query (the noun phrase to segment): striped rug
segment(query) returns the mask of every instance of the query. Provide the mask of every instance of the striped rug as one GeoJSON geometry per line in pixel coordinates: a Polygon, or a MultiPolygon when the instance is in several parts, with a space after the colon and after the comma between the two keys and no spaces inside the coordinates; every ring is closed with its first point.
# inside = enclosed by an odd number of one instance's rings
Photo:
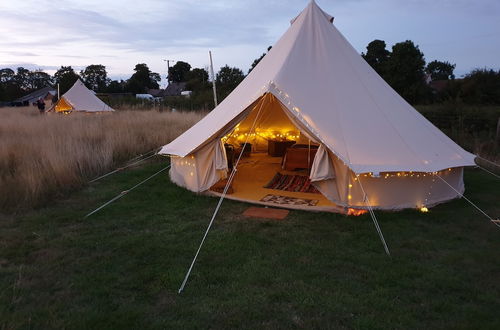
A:
{"type": "Polygon", "coordinates": [[[265,188],[281,190],[286,191],[296,192],[313,193],[320,193],[312,184],[308,176],[298,175],[290,175],[282,174],[278,172],[264,187],[265,188]]]}

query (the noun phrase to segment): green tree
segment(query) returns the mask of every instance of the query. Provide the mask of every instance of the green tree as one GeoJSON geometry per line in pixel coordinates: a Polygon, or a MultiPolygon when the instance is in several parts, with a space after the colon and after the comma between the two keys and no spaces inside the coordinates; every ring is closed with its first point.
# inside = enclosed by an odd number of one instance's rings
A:
{"type": "Polygon", "coordinates": [[[30,71],[27,69],[23,67],[18,67],[14,78],[20,88],[24,91],[30,91],[32,88],[30,78],[30,71]]]}
{"type": "Polygon", "coordinates": [[[3,68],[5,69],[0,69],[0,83],[4,83],[11,82],[15,79],[15,73],[12,69],[8,68],[3,68]]]}
{"type": "Polygon", "coordinates": [[[205,69],[197,68],[192,69],[194,70],[189,71],[186,75],[186,88],[194,93],[210,88],[210,85],[208,81],[209,75],[208,77],[208,73],[205,69]]]}
{"type": "Polygon", "coordinates": [[[124,92],[126,86],[126,82],[122,80],[118,81],[119,80],[111,80],[108,85],[106,89],[106,92],[111,93],[120,93],[124,92]]]}
{"type": "Polygon", "coordinates": [[[191,69],[191,65],[189,63],[181,61],[178,61],[175,65],[169,68],[168,77],[169,81],[174,82],[183,82],[187,81],[187,76],[191,69]]]}
{"type": "Polygon", "coordinates": [[[186,74],[186,77],[188,81],[191,80],[196,80],[201,82],[205,82],[208,81],[209,76],[207,71],[205,69],[199,68],[194,68],[186,74]]]}
{"type": "Polygon", "coordinates": [[[425,72],[431,75],[432,80],[447,80],[454,79],[455,77],[453,73],[456,66],[455,64],[452,64],[446,61],[444,62],[435,60],[429,63],[428,63],[425,69],[425,72]]]}
{"type": "Polygon", "coordinates": [[[404,42],[396,43],[392,48],[392,52],[384,67],[384,77],[389,84],[404,98],[411,103],[419,103],[426,102],[430,96],[430,89],[425,83],[425,76],[424,72],[425,62],[424,55],[412,41],[408,40],[404,42]]]}
{"type": "Polygon", "coordinates": [[[369,65],[378,73],[383,77],[385,76],[384,68],[388,61],[391,54],[391,52],[386,49],[386,45],[385,41],[381,40],[374,40],[368,44],[366,54],[362,53],[362,56],[369,65]]]}
{"type": "Polygon", "coordinates": [[[222,67],[216,75],[216,81],[218,92],[218,99],[221,101],[231,93],[245,77],[242,71],[239,68],[226,66],[222,67]]]}
{"type": "Polygon", "coordinates": [[[151,82],[152,80],[154,85],[155,83],[157,87],[151,87],[154,88],[159,88],[159,84],[158,84],[161,80],[161,76],[160,74],[155,72],[151,72],[150,75],[151,82]]]}
{"type": "MultiPolygon", "coordinates": [[[[20,90],[21,94],[52,85],[52,77],[48,74],[39,69],[40,70],[31,71],[27,69],[22,67],[18,67],[16,72],[8,68],[0,70],[0,83],[10,85],[7,89],[11,91],[20,90]],[[17,86],[16,88],[13,88],[13,84],[17,86]]],[[[15,92],[16,95],[19,94],[15,92]]]]}
{"type": "Polygon", "coordinates": [[[16,79],[16,75],[15,71],[9,68],[0,69],[0,101],[11,101],[23,95],[24,93],[20,87],[16,79]]]}
{"type": "Polygon", "coordinates": [[[62,66],[55,72],[54,76],[54,80],[56,84],[59,84],[60,91],[61,95],[62,95],[71,88],[74,84],[79,78],[79,77],[71,66],[62,66]]]}
{"type": "Polygon", "coordinates": [[[28,79],[30,87],[31,90],[35,90],[54,85],[53,84],[53,80],[49,73],[44,72],[41,70],[30,71],[28,79]]]}
{"type": "Polygon", "coordinates": [[[272,46],[270,46],[267,48],[267,52],[262,54],[261,56],[253,61],[249,70],[248,71],[249,74],[257,65],[267,54],[272,48],[272,46]]]}
{"type": "Polygon", "coordinates": [[[110,79],[107,76],[106,66],[98,64],[94,64],[88,66],[79,73],[81,77],[86,86],[94,91],[98,92],[102,92],[106,90],[107,85],[110,83],[110,79]]]}
{"type": "Polygon", "coordinates": [[[500,71],[494,71],[493,69],[475,69],[465,76],[460,85],[460,89],[459,96],[462,101],[469,104],[498,105],[500,105],[500,71]]]}
{"type": "Polygon", "coordinates": [[[128,80],[125,87],[126,91],[138,94],[144,93],[149,89],[158,89],[159,85],[158,82],[162,79],[158,73],[151,72],[147,65],[143,63],[136,65],[134,69],[135,72],[128,80]]]}

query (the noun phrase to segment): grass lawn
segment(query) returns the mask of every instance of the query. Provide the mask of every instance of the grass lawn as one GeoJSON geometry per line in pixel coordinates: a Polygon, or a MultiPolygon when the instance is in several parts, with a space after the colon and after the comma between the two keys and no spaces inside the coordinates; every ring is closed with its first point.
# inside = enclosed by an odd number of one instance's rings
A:
{"type": "MultiPolygon", "coordinates": [[[[387,257],[369,216],[349,217],[334,214],[294,211],[283,221],[244,218],[241,214],[250,205],[226,200],[201,252],[185,291],[180,296],[177,292],[217,203],[215,198],[199,196],[170,183],[165,172],[91,217],[83,220],[84,215],[112,197],[159,170],[165,164],[152,163],[109,177],[45,208],[18,216],[1,216],[0,221],[0,329],[35,328],[107,329],[140,328],[340,328],[500,328],[500,230],[464,200],[457,200],[433,208],[426,214],[411,210],[397,213],[376,212],[393,257],[387,257]]],[[[477,170],[466,170],[466,195],[495,218],[500,214],[500,181],[477,170]]]]}

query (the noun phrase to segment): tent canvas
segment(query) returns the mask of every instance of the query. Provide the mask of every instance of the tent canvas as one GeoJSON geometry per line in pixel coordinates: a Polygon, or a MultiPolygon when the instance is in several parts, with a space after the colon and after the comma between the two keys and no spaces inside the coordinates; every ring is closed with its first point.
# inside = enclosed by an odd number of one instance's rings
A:
{"type": "Polygon", "coordinates": [[[227,175],[226,156],[223,141],[241,142],[241,136],[256,149],[271,135],[289,136],[318,144],[319,148],[313,161],[310,178],[321,193],[336,205],[348,208],[365,208],[367,195],[373,208],[396,209],[429,206],[458,197],[463,193],[463,166],[474,166],[475,156],[465,151],[429,122],[401,97],[372,69],[334,26],[332,17],[321,10],[313,0],[307,7],[293,20],[290,27],[255,68],[225,100],[203,119],[176,139],[161,149],[160,154],[171,155],[172,165],[169,176],[176,183],[193,191],[202,192],[227,175]],[[445,179],[455,190],[437,177],[445,179]]]}
{"type": "Polygon", "coordinates": [[[74,84],[56,103],[53,108],[57,112],[81,111],[82,112],[105,112],[114,111],[113,109],[97,97],[94,92],[93,92],[86,87],[82,81],[78,79],[74,84]]]}

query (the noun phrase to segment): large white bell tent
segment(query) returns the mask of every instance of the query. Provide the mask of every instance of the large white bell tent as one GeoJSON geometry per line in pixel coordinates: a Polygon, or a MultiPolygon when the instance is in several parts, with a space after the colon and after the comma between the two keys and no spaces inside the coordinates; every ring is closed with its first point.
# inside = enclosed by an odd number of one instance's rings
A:
{"type": "Polygon", "coordinates": [[[51,110],[53,109],[57,112],[65,112],[65,113],[74,111],[77,112],[109,112],[114,111],[111,107],[98,98],[94,93],[85,86],[83,82],[78,79],[70,89],[59,99],[51,110]]]}
{"type": "Polygon", "coordinates": [[[210,191],[213,186],[231,173],[228,168],[233,164],[237,171],[229,177],[228,198],[262,204],[314,210],[349,211],[368,208],[395,210],[399,209],[428,207],[461,196],[464,191],[463,167],[475,165],[473,154],[466,152],[427,120],[391,88],[363,59],[333,24],[333,18],[311,1],[264,58],[226,99],[203,119],[176,139],[161,149],[160,154],[171,156],[170,178],[173,182],[194,192],[210,191]]]}

